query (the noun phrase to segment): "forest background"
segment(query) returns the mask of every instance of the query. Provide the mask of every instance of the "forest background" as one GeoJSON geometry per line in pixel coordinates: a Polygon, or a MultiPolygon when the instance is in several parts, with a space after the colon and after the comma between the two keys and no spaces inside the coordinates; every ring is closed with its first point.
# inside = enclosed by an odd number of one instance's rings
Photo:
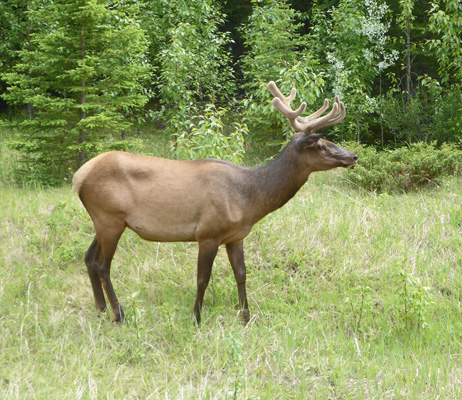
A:
{"type": "Polygon", "coordinates": [[[403,0],[278,1],[274,0],[198,1],[191,0],[123,1],[82,0],[64,1],[36,0],[8,0],[0,3],[0,105],[3,136],[8,136],[8,146],[21,154],[18,170],[26,180],[32,176],[43,183],[57,184],[91,156],[108,149],[137,149],[142,133],[163,133],[173,139],[172,155],[179,158],[216,157],[241,162],[245,149],[245,138],[249,131],[265,145],[282,142],[290,134],[288,125],[271,105],[271,96],[266,87],[267,81],[274,80],[285,94],[295,87],[298,91],[297,101],[307,101],[309,109],[318,109],[324,99],[339,95],[347,106],[347,120],[329,133],[329,138],[339,142],[354,141],[388,149],[424,142],[439,146],[445,143],[462,144],[462,17],[460,0],[423,1],[403,0]]]}
{"type": "Polygon", "coordinates": [[[0,262],[0,399],[308,399],[462,399],[462,236],[461,179],[460,175],[461,153],[462,4],[460,0],[418,1],[264,1],[158,0],[154,1],[44,0],[0,0],[0,262]],[[272,106],[266,83],[274,79],[285,95],[295,86],[299,92],[294,104],[305,100],[313,111],[338,94],[346,104],[347,116],[343,123],[325,131],[325,137],[359,153],[359,164],[354,168],[314,174],[290,203],[256,225],[246,241],[247,283],[252,319],[247,326],[240,325],[234,276],[224,251],[219,252],[204,303],[204,319],[199,330],[190,314],[195,295],[197,245],[188,243],[147,243],[128,230],[122,237],[112,268],[112,277],[127,316],[127,324],[113,324],[111,312],[97,317],[83,256],[94,236],[93,223],[70,186],[70,178],[83,161],[110,148],[174,158],[216,157],[250,165],[261,164],[277,153],[290,135],[289,125],[272,106]]]}

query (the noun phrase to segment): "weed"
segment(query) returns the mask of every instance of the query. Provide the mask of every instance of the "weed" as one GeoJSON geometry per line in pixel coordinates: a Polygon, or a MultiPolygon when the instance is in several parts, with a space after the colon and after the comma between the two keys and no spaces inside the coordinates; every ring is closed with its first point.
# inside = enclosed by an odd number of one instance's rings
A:
{"type": "Polygon", "coordinates": [[[170,335],[169,339],[173,339],[175,336],[174,334],[176,330],[175,326],[176,308],[173,306],[169,304],[164,302],[161,306],[160,308],[162,315],[162,317],[165,323],[168,327],[168,331],[170,335]]]}
{"type": "Polygon", "coordinates": [[[227,374],[232,380],[232,387],[230,393],[233,400],[241,398],[239,392],[242,387],[245,376],[245,370],[243,358],[243,348],[244,344],[242,338],[229,332],[225,339],[227,344],[226,348],[228,357],[227,368],[227,374]]]}
{"type": "Polygon", "coordinates": [[[141,302],[137,300],[137,298],[140,292],[138,291],[133,293],[132,293],[129,299],[130,303],[130,307],[125,313],[125,317],[130,326],[131,325],[134,326],[137,334],[137,338],[140,339],[142,338],[142,333],[143,327],[142,323],[146,310],[141,306],[141,302]]]}
{"type": "Polygon", "coordinates": [[[432,291],[430,287],[423,285],[419,277],[414,275],[409,266],[404,265],[400,267],[397,267],[397,271],[394,275],[397,282],[398,286],[395,292],[398,296],[399,301],[397,307],[398,323],[398,328],[407,332],[416,330],[418,331],[427,328],[429,323],[427,317],[429,311],[434,303],[432,291]]]}
{"type": "Polygon", "coordinates": [[[372,307],[373,301],[371,294],[373,289],[364,282],[363,284],[356,286],[353,291],[351,295],[345,298],[345,303],[349,305],[350,307],[353,321],[353,325],[355,333],[360,332],[362,329],[363,316],[365,312],[370,312],[372,307]]]}

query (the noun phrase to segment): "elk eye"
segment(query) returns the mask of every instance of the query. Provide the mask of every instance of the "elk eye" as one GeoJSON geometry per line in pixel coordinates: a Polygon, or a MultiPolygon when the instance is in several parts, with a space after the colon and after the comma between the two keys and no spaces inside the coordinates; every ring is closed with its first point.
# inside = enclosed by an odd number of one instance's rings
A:
{"type": "Polygon", "coordinates": [[[318,147],[319,150],[324,150],[325,148],[325,146],[321,144],[319,144],[318,147]]]}

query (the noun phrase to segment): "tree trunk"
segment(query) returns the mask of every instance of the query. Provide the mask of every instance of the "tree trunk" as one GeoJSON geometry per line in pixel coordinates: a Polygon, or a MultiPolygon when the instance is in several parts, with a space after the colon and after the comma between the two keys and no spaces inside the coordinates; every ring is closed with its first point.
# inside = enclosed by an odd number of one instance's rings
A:
{"type": "MultiPolygon", "coordinates": [[[[86,84],[86,80],[82,77],[81,81],[80,104],[80,121],[84,120],[86,117],[86,112],[84,106],[86,103],[86,95],[85,90],[86,84]]],[[[80,40],[80,56],[83,61],[85,57],[85,33],[84,24],[81,25],[80,40]]],[[[82,144],[86,141],[86,134],[85,130],[81,129],[79,131],[79,143],[82,144]]],[[[85,151],[81,149],[79,153],[79,164],[83,164],[85,161],[85,151]]]]}
{"type": "Polygon", "coordinates": [[[27,113],[27,117],[30,121],[33,117],[33,105],[31,103],[27,103],[26,106],[27,113]]]}
{"type": "Polygon", "coordinates": [[[380,102],[380,125],[381,135],[381,139],[382,149],[384,146],[384,137],[383,110],[383,104],[382,85],[382,73],[380,70],[379,75],[379,79],[380,87],[379,85],[380,90],[379,94],[380,102]]]}
{"type": "Polygon", "coordinates": [[[406,56],[405,60],[406,64],[406,84],[407,100],[407,104],[411,103],[410,102],[411,92],[411,52],[410,48],[411,44],[410,31],[410,21],[409,16],[407,20],[406,30],[405,35],[406,33],[406,56]]]}
{"type": "MultiPolygon", "coordinates": [[[[30,29],[30,23],[28,13],[25,13],[26,17],[26,40],[27,46],[26,46],[28,51],[31,52],[31,48],[30,29]]],[[[32,103],[27,103],[26,106],[27,117],[30,121],[33,117],[33,113],[34,111],[32,103]]],[[[29,76],[30,78],[30,74],[28,74],[29,76]]]]}

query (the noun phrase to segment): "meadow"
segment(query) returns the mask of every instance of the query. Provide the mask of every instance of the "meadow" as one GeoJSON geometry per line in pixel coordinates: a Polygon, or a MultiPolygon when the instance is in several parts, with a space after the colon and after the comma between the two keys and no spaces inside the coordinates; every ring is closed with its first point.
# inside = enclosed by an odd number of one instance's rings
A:
{"type": "MultiPolygon", "coordinates": [[[[453,399],[462,398],[462,237],[461,178],[448,178],[443,185],[404,194],[376,194],[358,189],[347,183],[342,170],[312,174],[308,182],[289,204],[257,223],[245,243],[248,273],[247,286],[252,321],[244,327],[238,316],[236,284],[223,248],[219,252],[205,298],[201,327],[196,327],[191,313],[195,295],[196,243],[148,243],[127,230],[121,240],[112,267],[113,284],[127,315],[126,324],[113,324],[111,311],[98,317],[83,256],[93,237],[92,223],[69,184],[59,188],[0,185],[0,399],[453,399]]],[[[5,166],[1,166],[0,175],[5,180],[9,177],[5,166]]]]}

